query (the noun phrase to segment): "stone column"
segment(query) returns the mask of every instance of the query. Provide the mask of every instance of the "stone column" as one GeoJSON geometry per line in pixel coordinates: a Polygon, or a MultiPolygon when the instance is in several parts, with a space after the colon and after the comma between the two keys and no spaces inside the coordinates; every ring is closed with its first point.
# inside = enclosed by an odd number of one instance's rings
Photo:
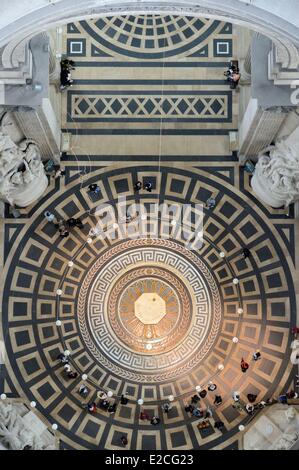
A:
{"type": "Polygon", "coordinates": [[[240,84],[243,85],[251,85],[251,43],[246,54],[245,58],[240,60],[240,69],[241,77],[240,84]]]}
{"type": "Polygon", "coordinates": [[[283,107],[279,107],[264,109],[259,106],[257,99],[251,98],[249,102],[242,121],[239,131],[239,160],[242,165],[246,159],[257,160],[259,153],[273,142],[287,115],[288,109],[284,109],[283,107]]]}
{"type": "Polygon", "coordinates": [[[251,77],[251,44],[246,55],[244,62],[244,69],[251,77]]]}
{"type": "Polygon", "coordinates": [[[56,83],[59,78],[60,74],[60,59],[57,55],[56,51],[57,51],[58,42],[57,35],[57,31],[55,30],[56,31],[51,31],[47,33],[43,33],[47,38],[47,39],[49,46],[49,75],[50,83],[56,83]],[[56,32],[56,36],[55,38],[55,34],[56,32]]]}

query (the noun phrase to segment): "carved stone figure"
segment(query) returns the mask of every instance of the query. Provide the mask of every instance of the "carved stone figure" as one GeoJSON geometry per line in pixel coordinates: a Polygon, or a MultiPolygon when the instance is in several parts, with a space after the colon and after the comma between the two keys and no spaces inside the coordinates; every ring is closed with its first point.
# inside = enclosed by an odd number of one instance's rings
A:
{"type": "Polygon", "coordinates": [[[274,449],[277,450],[287,450],[296,442],[298,438],[298,434],[295,432],[290,434],[288,433],[283,434],[282,436],[274,446],[274,449]]]}
{"type": "Polygon", "coordinates": [[[288,423],[289,422],[295,419],[295,418],[297,414],[297,413],[294,407],[288,407],[285,413],[288,423]]]}
{"type": "Polygon", "coordinates": [[[275,208],[283,206],[287,207],[291,203],[299,199],[299,127],[292,134],[285,139],[280,140],[273,146],[268,147],[260,154],[251,183],[253,190],[260,199],[267,204],[275,208]],[[269,151],[269,155],[265,154],[269,151]]]}
{"type": "Polygon", "coordinates": [[[33,141],[25,139],[18,145],[13,141],[9,135],[5,134],[2,127],[0,127],[0,198],[12,205],[16,205],[20,207],[26,207],[38,199],[45,190],[48,184],[47,178],[45,174],[38,147],[33,141]]]}
{"type": "Polygon", "coordinates": [[[5,448],[13,450],[22,450],[25,446],[29,446],[34,450],[55,450],[55,445],[44,444],[38,435],[37,435],[25,425],[22,416],[19,415],[18,409],[11,404],[5,404],[4,402],[0,402],[0,442],[5,448]]]}

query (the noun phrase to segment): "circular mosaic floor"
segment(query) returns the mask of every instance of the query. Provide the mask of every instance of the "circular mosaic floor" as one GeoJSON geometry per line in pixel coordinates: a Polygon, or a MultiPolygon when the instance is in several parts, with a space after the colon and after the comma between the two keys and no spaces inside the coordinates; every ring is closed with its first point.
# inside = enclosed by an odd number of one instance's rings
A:
{"type": "Polygon", "coordinates": [[[292,371],[289,367],[290,324],[294,324],[296,310],[292,258],[292,237],[287,238],[282,234],[293,233],[293,221],[278,211],[270,211],[250,196],[248,177],[232,162],[217,173],[214,166],[205,164],[198,167],[162,164],[160,170],[152,163],[127,163],[92,169],[83,179],[71,176],[76,167],[68,164],[63,191],[51,183],[47,196],[31,209],[28,218],[6,220],[3,313],[3,329],[8,359],[5,381],[10,390],[9,395],[37,401],[37,413],[48,423],[57,422],[61,448],[121,448],[120,435],[127,435],[131,449],[182,449],[238,446],[238,425],[247,422],[247,415],[232,407],[231,390],[240,390],[243,397],[254,392],[260,400],[289,385],[292,371]],[[157,217],[150,225],[146,219],[145,235],[139,239],[97,238],[88,243],[88,232],[97,222],[96,210],[102,202],[114,204],[120,194],[127,197],[127,202],[161,202],[166,200],[180,205],[189,202],[194,228],[199,217],[195,206],[213,195],[216,201],[215,210],[204,209],[204,242],[201,248],[189,251],[169,221],[157,217]],[[198,420],[187,415],[183,407],[198,385],[206,387],[210,379],[215,382],[224,401],[217,409],[213,405],[215,394],[211,392],[200,402],[203,408],[210,406],[213,410],[210,432],[205,434],[197,428],[198,420]],[[127,405],[119,405],[113,416],[99,409],[95,415],[85,414],[78,391],[82,373],[87,374],[88,401],[94,399],[99,389],[111,390],[115,398],[126,392],[129,401],[127,405]],[[61,239],[53,226],[44,220],[43,213],[46,208],[65,218],[80,217],[85,225],[84,230],[74,229],[69,238],[61,239]],[[56,358],[65,349],[70,351],[71,365],[80,375],[76,380],[67,380],[56,358]],[[157,428],[139,420],[140,407],[137,403],[138,397],[144,400],[143,408],[151,415],[160,415],[161,423],[157,428]],[[133,183],[151,177],[153,192],[134,194],[133,183]],[[176,397],[169,415],[161,414],[161,404],[170,394],[176,397]],[[93,182],[99,183],[100,192],[96,197],[88,193],[88,185],[93,182]],[[242,356],[251,364],[245,376],[239,369],[242,356]],[[249,246],[253,256],[244,260],[240,253],[243,246],[249,246]],[[213,422],[220,418],[226,425],[222,432],[213,428],[213,422]],[[259,348],[263,358],[257,362],[252,361],[252,353],[259,348]],[[168,229],[172,235],[168,240],[163,235],[168,229]],[[239,285],[232,282],[234,278],[239,278],[239,285]],[[63,324],[56,327],[58,317],[63,324]]]}
{"type": "Polygon", "coordinates": [[[121,243],[111,249],[98,259],[86,276],[80,290],[77,310],[79,323],[83,339],[93,353],[94,358],[125,379],[129,372],[131,377],[140,382],[157,382],[181,376],[200,362],[210,349],[215,341],[221,322],[221,305],[219,292],[215,280],[203,262],[187,249],[172,240],[152,239],[145,238],[121,243]]]}

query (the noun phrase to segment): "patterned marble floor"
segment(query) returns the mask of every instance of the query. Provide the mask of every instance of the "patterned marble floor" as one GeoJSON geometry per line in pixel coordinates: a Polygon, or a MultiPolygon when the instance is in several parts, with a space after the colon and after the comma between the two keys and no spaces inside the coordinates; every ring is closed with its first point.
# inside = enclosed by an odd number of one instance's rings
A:
{"type": "MultiPolygon", "coordinates": [[[[149,162],[116,162],[109,165],[95,164],[87,176],[78,174],[77,163],[72,164],[69,157],[65,180],[51,182],[47,195],[19,220],[5,220],[5,254],[3,312],[3,329],[8,358],[4,376],[6,393],[11,397],[24,396],[38,403],[37,411],[48,423],[58,422],[62,448],[121,448],[120,435],[127,435],[131,449],[182,449],[238,446],[238,425],[247,421],[247,416],[232,407],[231,391],[239,389],[244,399],[248,392],[258,394],[258,401],[290,387],[292,371],[289,365],[290,325],[294,324],[296,311],[294,283],[294,221],[282,211],[270,210],[259,203],[250,193],[248,177],[233,159],[215,164],[199,161],[169,166],[164,162],[160,168],[149,162]],[[133,272],[143,265],[153,268],[171,266],[171,273],[186,286],[187,281],[201,295],[197,320],[189,332],[185,346],[181,342],[167,354],[149,355],[120,342],[117,332],[101,314],[101,310],[110,294],[104,283],[114,284],[115,276],[120,284],[124,272],[133,272]],[[217,200],[214,210],[204,209],[204,243],[201,249],[186,254],[180,240],[152,239],[155,227],[146,228],[150,240],[96,240],[88,244],[88,230],[96,223],[94,212],[100,202],[115,202],[119,195],[126,195],[129,202],[142,201],[146,204],[164,199],[181,204],[188,200],[193,204],[205,201],[211,194],[217,200]],[[88,374],[88,400],[94,398],[99,387],[110,390],[117,396],[126,393],[129,399],[128,405],[119,405],[115,414],[109,415],[99,409],[93,417],[80,407],[82,400],[77,392],[81,379],[66,380],[56,359],[58,353],[66,349],[71,350],[71,364],[81,374],[88,374]],[[212,429],[206,435],[197,429],[198,420],[185,414],[184,405],[193,393],[196,385],[206,386],[212,378],[224,400],[210,421],[221,419],[226,425],[222,432],[212,429]],[[42,213],[46,208],[65,218],[80,217],[85,225],[84,230],[74,229],[69,238],[61,239],[52,224],[45,221],[42,213]],[[156,427],[139,421],[140,406],[136,402],[141,396],[144,401],[143,410],[161,416],[161,424],[156,427]],[[153,182],[153,192],[135,196],[132,182],[148,178],[153,182]],[[175,397],[174,406],[168,415],[161,413],[161,403],[171,394],[175,397]],[[88,195],[88,185],[94,182],[100,185],[101,191],[96,200],[88,195]],[[248,260],[243,260],[239,251],[246,244],[254,255],[248,260]],[[240,370],[241,356],[251,364],[245,376],[240,370]],[[176,367],[167,366],[167,360],[172,361],[180,347],[186,352],[178,354],[176,367]],[[259,362],[252,361],[251,356],[258,347],[263,357],[259,362]],[[61,328],[54,325],[57,318],[62,320],[61,328]],[[237,287],[232,282],[234,276],[240,280],[237,287]],[[225,252],[226,258],[219,258],[219,251],[225,252]],[[236,345],[231,339],[236,336],[240,339],[236,345]],[[63,294],[57,297],[56,290],[61,289],[63,294]],[[191,266],[197,277],[192,279],[191,266]],[[218,370],[220,362],[225,368],[218,370]]],[[[209,392],[201,405],[213,407],[214,393],[209,392]]],[[[157,222],[158,234],[164,233],[165,226],[157,222]]],[[[132,281],[125,277],[125,284],[132,281]]]]}
{"type": "MultiPolygon", "coordinates": [[[[62,160],[67,174],[59,180],[51,179],[47,192],[39,202],[21,212],[21,218],[13,219],[7,214],[4,225],[4,254],[2,316],[2,333],[7,353],[7,361],[0,374],[0,388],[11,398],[37,401],[36,411],[45,423],[57,423],[61,449],[122,449],[121,436],[128,436],[128,449],[239,449],[242,445],[238,425],[249,422],[247,414],[232,407],[232,390],[240,390],[245,401],[247,393],[255,393],[260,400],[291,388],[293,371],[289,364],[290,328],[296,323],[295,260],[295,223],[292,213],[263,206],[251,193],[249,175],[245,173],[229,150],[228,132],[237,126],[237,94],[232,95],[223,78],[223,71],[233,52],[233,33],[231,25],[214,21],[175,17],[129,16],[69,24],[65,36],[66,53],[76,60],[75,85],[63,98],[63,131],[72,133],[72,150],[62,160]],[[98,221],[98,208],[101,203],[115,207],[120,195],[130,203],[144,203],[149,211],[151,203],[190,204],[192,228],[196,228],[201,219],[195,205],[203,203],[211,196],[216,200],[216,208],[203,211],[204,246],[193,251],[187,250],[176,226],[153,214],[153,223],[142,220],[142,239],[95,239],[89,244],[89,231],[98,221]],[[118,405],[116,413],[111,415],[99,409],[93,416],[82,409],[78,388],[83,374],[87,373],[88,401],[94,399],[99,388],[112,391],[115,398],[126,392],[129,401],[127,405],[118,405]],[[185,413],[185,405],[199,384],[205,388],[212,379],[224,401],[216,409],[213,404],[216,392],[210,392],[200,401],[203,408],[210,406],[213,410],[210,427],[205,431],[198,429],[198,420],[185,413]],[[83,230],[73,229],[69,238],[62,239],[53,225],[46,222],[43,213],[47,208],[61,218],[80,217],[85,226],[83,230]],[[143,309],[137,310],[141,294],[154,294],[160,299],[160,317],[149,325],[143,309]],[[56,359],[58,353],[67,349],[71,352],[71,365],[80,373],[76,380],[66,380],[56,359]],[[144,400],[143,410],[162,419],[157,427],[139,420],[141,407],[137,403],[138,397],[144,400]],[[134,193],[133,184],[138,180],[152,182],[153,192],[134,193]],[[162,414],[161,405],[170,394],[175,397],[170,414],[162,414]],[[97,183],[101,190],[96,197],[87,192],[90,183],[97,183]],[[243,246],[249,246],[253,257],[244,260],[240,253],[243,246]],[[245,375],[239,370],[242,356],[251,365],[245,375]],[[212,426],[219,418],[226,425],[221,432],[212,426]],[[262,359],[254,363],[251,353],[261,349],[262,359]],[[56,327],[58,317],[63,325],[56,327]],[[173,236],[165,240],[165,232],[173,236]]],[[[108,233],[115,230],[107,220],[108,233]]]]}
{"type": "Polygon", "coordinates": [[[102,153],[118,155],[122,154],[153,155],[159,152],[161,135],[172,138],[163,140],[163,154],[190,154],[222,155],[229,152],[228,132],[237,128],[238,108],[238,93],[232,93],[222,75],[229,61],[234,55],[234,37],[232,24],[205,19],[146,15],[137,17],[129,16],[113,17],[69,24],[64,35],[65,53],[76,62],[76,70],[71,74],[74,81],[72,89],[65,93],[62,118],[64,131],[72,134],[72,145],[74,154],[81,155],[102,153]]]}

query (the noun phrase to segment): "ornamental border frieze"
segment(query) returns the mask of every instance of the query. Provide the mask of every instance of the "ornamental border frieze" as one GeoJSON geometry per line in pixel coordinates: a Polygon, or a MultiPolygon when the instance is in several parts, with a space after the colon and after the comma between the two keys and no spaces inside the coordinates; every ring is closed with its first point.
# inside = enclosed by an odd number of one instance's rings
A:
{"type": "MultiPolygon", "coordinates": [[[[106,367],[113,373],[127,379],[142,382],[161,382],[178,377],[194,368],[206,355],[210,350],[218,334],[222,318],[222,310],[218,288],[214,279],[204,263],[194,254],[172,240],[148,239],[129,240],[113,247],[102,255],[89,271],[82,284],[77,307],[79,325],[83,339],[90,352],[102,366],[106,367]],[[134,361],[130,361],[131,355],[130,351],[120,348],[111,338],[103,337],[103,345],[108,346],[116,357],[117,364],[113,362],[101,352],[91,337],[87,327],[86,314],[87,296],[91,285],[96,275],[103,266],[118,255],[141,248],[154,248],[168,249],[186,258],[204,278],[212,297],[213,319],[210,326],[210,330],[202,347],[194,353],[194,346],[202,336],[202,332],[196,332],[193,340],[188,336],[181,345],[181,350],[177,352],[172,352],[171,362],[165,361],[165,355],[161,355],[161,365],[169,370],[158,372],[151,356],[147,356],[148,360],[147,368],[143,366],[142,355],[137,355],[134,361]],[[190,347],[193,354],[190,359],[190,347]],[[122,361],[125,368],[119,366],[122,361]],[[189,359],[184,361],[187,355],[189,359]],[[134,369],[139,369],[136,373],[134,369]],[[183,360],[184,364],[180,365],[183,360]],[[146,370],[148,373],[142,372],[146,370]]],[[[192,277],[190,285],[197,285],[197,280],[192,277]]],[[[200,319],[195,328],[202,328],[200,319]]],[[[178,258],[178,264],[182,264],[182,259],[178,258]]]]}

